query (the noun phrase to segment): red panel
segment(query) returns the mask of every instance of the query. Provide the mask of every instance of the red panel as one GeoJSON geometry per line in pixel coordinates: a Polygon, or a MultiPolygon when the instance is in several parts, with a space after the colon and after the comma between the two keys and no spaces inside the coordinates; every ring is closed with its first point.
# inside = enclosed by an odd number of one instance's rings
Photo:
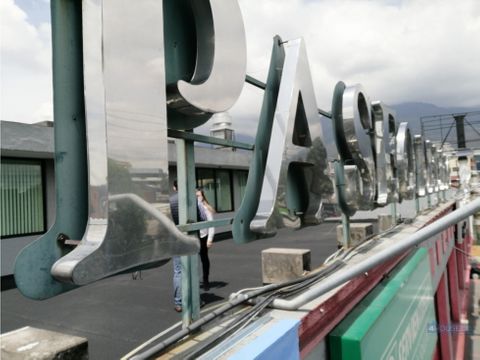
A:
{"type": "Polygon", "coordinates": [[[462,248],[461,246],[462,252],[464,269],[467,270],[469,263],[467,254],[470,254],[469,245],[466,239],[463,244],[462,242],[462,248]]]}
{"type": "Polygon", "coordinates": [[[435,347],[435,351],[432,357],[432,360],[441,360],[440,357],[439,343],[437,341],[437,346],[435,347]]]}
{"type": "Polygon", "coordinates": [[[469,260],[467,254],[470,254],[471,247],[467,238],[463,241],[465,242],[462,244],[462,251],[464,266],[464,268],[466,271],[469,265],[469,260]]]}
{"type": "Polygon", "coordinates": [[[308,313],[302,320],[299,329],[300,355],[304,359],[318,344],[353,308],[360,300],[364,297],[383,279],[384,275],[391,271],[409,252],[394,258],[369,272],[369,276],[360,276],[350,281],[323,303],[319,305],[308,313]]]}
{"type": "Polygon", "coordinates": [[[464,255],[460,250],[454,249],[453,255],[454,254],[456,255],[457,263],[457,275],[459,287],[461,289],[465,289],[465,274],[464,255]]]}
{"type": "Polygon", "coordinates": [[[447,265],[447,269],[449,290],[449,295],[451,310],[452,320],[455,324],[460,322],[460,305],[461,305],[459,288],[458,285],[457,268],[455,252],[453,252],[449,258],[447,265]]]}
{"type": "Polygon", "coordinates": [[[444,232],[441,232],[441,239],[443,252],[444,256],[447,252],[448,247],[447,246],[447,240],[449,240],[445,238],[444,232]]]}
{"type": "Polygon", "coordinates": [[[435,272],[436,265],[437,267],[436,260],[434,245],[431,245],[428,249],[430,266],[431,275],[433,280],[435,272]]]}
{"type": "Polygon", "coordinates": [[[441,277],[437,291],[435,297],[436,309],[437,307],[438,323],[439,333],[438,333],[440,344],[440,356],[442,360],[448,360],[453,359],[453,346],[452,342],[451,333],[447,331],[441,331],[443,327],[450,326],[450,314],[448,294],[448,286],[446,282],[446,277],[444,272],[441,277]]]}
{"type": "Polygon", "coordinates": [[[441,247],[442,247],[441,240],[439,239],[438,238],[435,242],[437,257],[437,265],[440,265],[443,255],[441,247]]]}
{"type": "MultiPolygon", "coordinates": [[[[464,279],[465,289],[461,291],[461,319],[467,319],[468,317],[467,313],[469,308],[469,294],[470,278],[468,274],[464,279]]],[[[464,358],[465,347],[466,337],[466,332],[461,332],[458,337],[457,350],[455,357],[456,360],[463,360],[464,358]]]]}
{"type": "Polygon", "coordinates": [[[450,241],[450,237],[448,235],[448,229],[442,232],[443,238],[444,236],[445,252],[449,251],[448,250],[449,246],[448,246],[450,241]]]}
{"type": "Polygon", "coordinates": [[[465,332],[460,332],[457,334],[456,351],[453,357],[457,360],[464,360],[465,352],[465,346],[466,336],[465,332]]]}

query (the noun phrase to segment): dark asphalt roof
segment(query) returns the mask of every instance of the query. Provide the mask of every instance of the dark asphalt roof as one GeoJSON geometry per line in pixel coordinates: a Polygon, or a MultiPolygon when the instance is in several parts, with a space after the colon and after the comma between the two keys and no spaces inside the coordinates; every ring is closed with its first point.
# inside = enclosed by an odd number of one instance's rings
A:
{"type": "MultiPolygon", "coordinates": [[[[181,320],[181,315],[173,310],[172,262],[161,267],[142,272],[142,279],[134,280],[131,274],[120,275],[94,283],[44,301],[35,301],[25,298],[15,289],[1,292],[1,333],[7,332],[25,326],[31,326],[88,338],[90,359],[117,359],[160,332],[181,320]]],[[[202,300],[209,306],[228,299],[229,294],[240,289],[262,285],[261,250],[273,247],[298,248],[310,249],[312,268],[318,267],[332,253],[337,249],[336,238],[336,223],[324,223],[324,224],[295,231],[282,230],[276,237],[262,240],[244,245],[235,245],[231,239],[216,242],[210,250],[211,272],[211,290],[207,293],[201,291],[202,300]]]]}

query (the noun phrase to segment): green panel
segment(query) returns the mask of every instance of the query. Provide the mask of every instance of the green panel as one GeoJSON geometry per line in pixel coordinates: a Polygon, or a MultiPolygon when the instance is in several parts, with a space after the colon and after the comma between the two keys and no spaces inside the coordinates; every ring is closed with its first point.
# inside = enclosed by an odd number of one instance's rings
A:
{"type": "MultiPolygon", "coordinates": [[[[166,82],[167,88],[176,84],[178,80],[190,81],[194,73],[196,61],[197,43],[196,36],[195,21],[190,3],[190,0],[163,0],[164,24],[165,54],[166,82]]],[[[204,115],[188,116],[171,109],[167,107],[168,128],[177,130],[190,129],[201,125],[207,121],[212,114],[204,115]]]]}
{"type": "MultiPolygon", "coordinates": [[[[87,219],[87,185],[86,140],[83,89],[81,2],[68,0],[51,0],[53,67],[55,166],[56,190],[56,214],[55,223],[46,234],[23,249],[17,256],[14,273],[16,285],[25,296],[35,299],[45,299],[75,288],[71,285],[56,281],[49,272],[54,262],[71,250],[56,240],[63,233],[71,239],[79,240],[83,237],[87,219]]],[[[34,216],[32,222],[37,223],[43,221],[38,216],[34,216]]],[[[39,200],[33,200],[36,207],[42,206],[39,200]]]]}
{"type": "Polygon", "coordinates": [[[240,244],[249,242],[257,239],[257,235],[250,230],[250,222],[254,217],[259,203],[266,162],[270,140],[274,114],[285,56],[280,37],[276,36],[274,41],[266,87],[259,121],[253,154],[246,186],[246,191],[240,207],[236,213],[232,227],[232,233],[235,242],[240,244]]]}
{"type": "Polygon", "coordinates": [[[435,321],[435,315],[432,284],[426,248],[421,248],[397,266],[388,279],[384,280],[369,293],[335,329],[329,335],[328,340],[331,359],[431,359],[437,340],[437,333],[427,332],[427,325],[435,321]]]}

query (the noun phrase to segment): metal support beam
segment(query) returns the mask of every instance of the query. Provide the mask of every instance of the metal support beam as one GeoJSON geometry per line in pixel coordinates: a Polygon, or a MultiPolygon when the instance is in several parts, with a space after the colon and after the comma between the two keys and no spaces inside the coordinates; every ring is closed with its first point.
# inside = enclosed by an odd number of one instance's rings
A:
{"type": "Polygon", "coordinates": [[[318,112],[319,114],[328,118],[332,118],[332,114],[329,112],[325,111],[321,109],[318,109],[318,112]]]}
{"type": "Polygon", "coordinates": [[[177,228],[181,231],[187,232],[191,232],[212,227],[218,227],[231,225],[233,221],[233,218],[226,218],[222,219],[217,219],[210,221],[204,221],[190,224],[186,224],[177,226],[177,228]]]}
{"type": "Polygon", "coordinates": [[[62,236],[67,236],[71,239],[81,239],[85,231],[88,215],[88,188],[84,96],[82,42],[82,2],[66,0],[50,0],[51,10],[52,33],[53,107],[54,118],[55,170],[56,215],[54,225],[44,234],[24,248],[16,258],[14,274],[16,285],[23,295],[33,299],[46,299],[70,290],[76,286],[58,281],[50,274],[51,265],[71,250],[57,240],[62,236]]]}
{"type": "Polygon", "coordinates": [[[201,135],[190,132],[168,129],[168,136],[173,138],[199,142],[204,143],[223,146],[242,149],[249,150],[253,150],[255,145],[245,143],[228,140],[213,137],[209,136],[201,135]]]}
{"type": "MultiPolygon", "coordinates": [[[[193,141],[186,141],[182,139],[176,139],[177,157],[178,196],[179,214],[179,224],[183,225],[188,223],[197,221],[197,205],[195,193],[195,167],[193,141]]],[[[199,280],[198,276],[198,254],[190,256],[181,256],[182,270],[182,318],[183,326],[186,327],[199,318],[200,310],[199,280]]]]}
{"type": "MultiPolygon", "coordinates": [[[[267,89],[266,88],[266,84],[257,79],[253,78],[252,76],[246,75],[245,83],[246,81],[247,83],[263,90],[267,89]]],[[[332,117],[331,113],[321,109],[318,109],[318,113],[323,116],[330,118],[332,118],[332,117]]]]}
{"type": "Polygon", "coordinates": [[[444,144],[448,137],[453,127],[454,123],[453,121],[447,132],[446,136],[442,139],[442,143],[441,144],[440,149],[443,149],[444,144]]]}
{"type": "Polygon", "coordinates": [[[480,136],[480,132],[467,120],[465,118],[465,121],[472,129],[478,136],[480,136]]]}
{"type": "Polygon", "coordinates": [[[464,206],[442,217],[413,234],[385,249],[371,256],[364,261],[347,267],[338,271],[331,276],[323,280],[316,286],[292,300],[278,299],[274,300],[272,304],[273,308],[288,310],[295,310],[307,303],[317,298],[331,290],[383,263],[388,260],[413,248],[451,226],[472,215],[480,210],[480,197],[464,206]]]}
{"type": "Polygon", "coordinates": [[[246,75],[245,83],[246,81],[247,83],[263,90],[267,89],[266,88],[266,84],[257,79],[253,78],[252,76],[246,75]]]}

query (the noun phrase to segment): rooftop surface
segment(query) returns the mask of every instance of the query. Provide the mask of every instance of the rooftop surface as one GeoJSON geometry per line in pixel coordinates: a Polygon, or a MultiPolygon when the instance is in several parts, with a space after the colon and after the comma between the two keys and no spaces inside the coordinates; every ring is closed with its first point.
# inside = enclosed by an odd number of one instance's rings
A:
{"type": "MultiPolygon", "coordinates": [[[[1,292],[1,334],[26,326],[30,326],[88,338],[90,359],[118,359],[162,331],[181,321],[181,315],[173,310],[172,265],[170,261],[163,267],[142,272],[135,280],[131,274],[121,275],[100,281],[44,301],[36,301],[25,298],[15,289],[1,292]]],[[[318,226],[306,228],[299,231],[281,230],[277,237],[254,242],[246,245],[235,245],[231,239],[216,241],[210,251],[212,289],[207,292],[201,291],[202,300],[206,303],[201,312],[226,300],[231,293],[243,288],[258,286],[262,284],[261,262],[261,251],[271,247],[311,249],[312,269],[322,264],[326,257],[336,250],[336,223],[325,223],[318,226]]],[[[468,316],[470,333],[466,336],[465,359],[480,359],[480,323],[479,318],[480,280],[471,279],[468,316]]]]}
{"type": "MultiPolygon", "coordinates": [[[[44,301],[35,301],[23,297],[17,289],[8,290],[1,293],[1,332],[3,333],[26,326],[30,326],[88,338],[90,359],[118,359],[152,337],[180,321],[182,316],[175,312],[173,302],[172,263],[170,262],[162,267],[141,272],[141,278],[133,279],[132,274],[120,275],[85,286],[44,301]]],[[[324,260],[337,249],[336,240],[336,223],[325,223],[320,225],[296,231],[281,230],[275,238],[265,239],[244,245],[236,245],[231,238],[216,242],[209,252],[211,264],[211,289],[207,292],[201,291],[201,297],[205,304],[204,309],[227,300],[230,294],[240,289],[262,285],[261,251],[271,247],[277,247],[310,249],[312,269],[321,265],[324,260]]]]}

